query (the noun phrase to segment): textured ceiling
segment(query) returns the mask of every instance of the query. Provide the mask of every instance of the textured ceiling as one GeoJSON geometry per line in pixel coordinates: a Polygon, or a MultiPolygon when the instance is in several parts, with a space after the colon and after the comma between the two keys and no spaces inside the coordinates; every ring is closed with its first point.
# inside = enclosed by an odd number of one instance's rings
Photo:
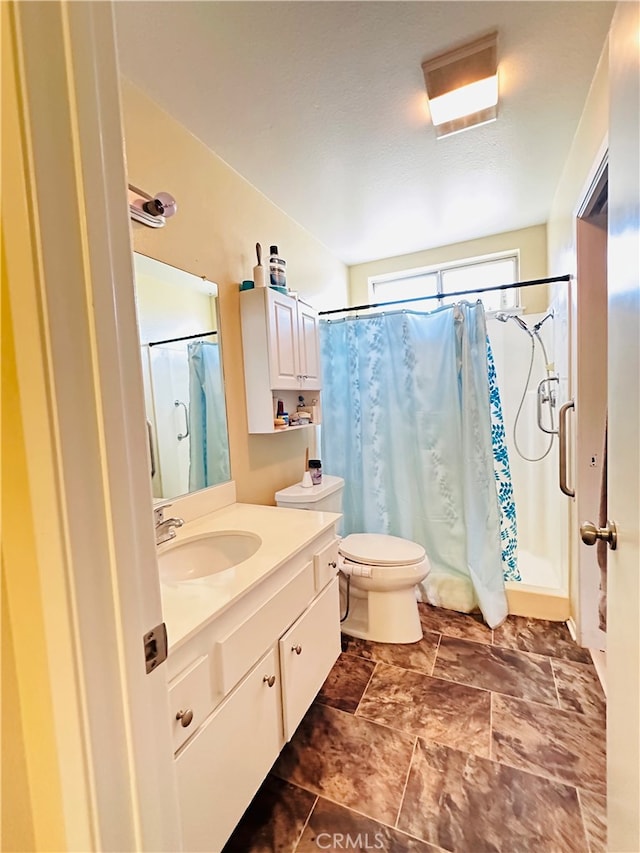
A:
{"type": "Polygon", "coordinates": [[[545,222],[604,42],[615,4],[604,2],[329,2],[183,2],[129,2],[115,3],[122,73],[269,198],[348,264],[420,250],[545,222]],[[421,63],[425,58],[497,28],[501,95],[498,121],[437,141],[428,116],[421,63]]]}

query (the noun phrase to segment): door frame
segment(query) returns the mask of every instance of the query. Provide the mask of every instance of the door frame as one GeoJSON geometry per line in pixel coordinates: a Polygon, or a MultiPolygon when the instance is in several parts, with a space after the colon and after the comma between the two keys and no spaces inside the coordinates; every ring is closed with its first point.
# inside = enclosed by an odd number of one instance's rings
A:
{"type": "MultiPolygon", "coordinates": [[[[162,620],[153,523],[141,371],[136,321],[114,21],[112,3],[10,3],[8,13],[20,140],[14,139],[23,159],[12,176],[11,215],[6,217],[8,299],[15,344],[15,354],[39,576],[43,634],[51,686],[51,715],[57,749],[64,827],[68,849],[181,850],[181,845],[165,666],[146,674],[143,635],[162,620]]],[[[17,603],[9,585],[9,609],[17,603]]]]}
{"type": "Polygon", "coordinates": [[[577,640],[582,646],[599,651],[606,651],[606,634],[598,625],[598,612],[600,572],[595,548],[584,545],[579,537],[579,524],[588,519],[597,521],[601,486],[607,402],[607,297],[608,287],[607,230],[597,226],[585,218],[596,194],[600,191],[603,176],[608,170],[608,138],[604,138],[592,165],[575,214],[576,256],[575,318],[573,396],[576,404],[573,473],[576,493],[572,508],[572,522],[570,530],[571,548],[575,550],[575,572],[573,601],[577,602],[574,624],[577,640]]]}

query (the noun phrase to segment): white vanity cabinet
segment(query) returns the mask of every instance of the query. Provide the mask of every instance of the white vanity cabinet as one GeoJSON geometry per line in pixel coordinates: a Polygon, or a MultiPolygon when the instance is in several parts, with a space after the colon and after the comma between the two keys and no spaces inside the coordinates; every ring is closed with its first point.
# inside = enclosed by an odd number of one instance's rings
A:
{"type": "Polygon", "coordinates": [[[168,655],[170,707],[174,729],[175,762],[185,851],[220,851],[285,744],[290,739],[340,653],[340,632],[338,582],[334,558],[338,545],[333,528],[320,535],[209,622],[191,638],[168,655]]]}
{"type": "MultiPolygon", "coordinates": [[[[246,397],[250,433],[274,433],[274,399],[282,398],[289,413],[296,411],[298,393],[305,391],[305,397],[318,401],[321,387],[318,318],[316,310],[296,298],[267,287],[244,291],[240,296],[246,397]]],[[[315,402],[317,414],[320,404],[315,402]]]]}

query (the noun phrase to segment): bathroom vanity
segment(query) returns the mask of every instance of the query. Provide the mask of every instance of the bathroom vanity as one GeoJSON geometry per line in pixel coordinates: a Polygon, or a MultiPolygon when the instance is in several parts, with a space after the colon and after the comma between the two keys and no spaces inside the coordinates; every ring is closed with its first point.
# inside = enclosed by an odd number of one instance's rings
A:
{"type": "Polygon", "coordinates": [[[308,512],[235,503],[187,522],[172,542],[159,548],[163,608],[169,643],[169,695],[184,850],[220,851],[286,742],[293,734],[340,652],[340,637],[336,525],[341,515],[327,512],[308,512]],[[189,541],[206,547],[207,537],[258,536],[260,541],[254,554],[233,567],[186,581],[172,579],[176,559],[171,564],[163,558],[189,541]]]}

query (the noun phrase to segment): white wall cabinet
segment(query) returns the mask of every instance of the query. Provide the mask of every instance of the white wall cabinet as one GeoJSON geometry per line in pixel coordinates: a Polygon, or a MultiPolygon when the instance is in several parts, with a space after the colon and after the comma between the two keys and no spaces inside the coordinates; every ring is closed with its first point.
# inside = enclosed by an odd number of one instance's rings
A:
{"type": "Polygon", "coordinates": [[[336,545],[335,530],[326,531],[211,622],[168,657],[170,708],[175,731],[174,745],[184,849],[191,851],[220,851],[287,740],[291,738],[340,653],[339,593],[335,562],[336,545]]]}
{"type": "Polygon", "coordinates": [[[296,412],[298,394],[305,392],[305,402],[309,404],[313,398],[316,402],[316,411],[319,412],[319,398],[321,386],[318,317],[316,310],[294,297],[280,293],[267,286],[243,292],[240,297],[244,361],[245,385],[249,429],[250,433],[274,433],[274,399],[283,399],[288,412],[296,412]]]}

